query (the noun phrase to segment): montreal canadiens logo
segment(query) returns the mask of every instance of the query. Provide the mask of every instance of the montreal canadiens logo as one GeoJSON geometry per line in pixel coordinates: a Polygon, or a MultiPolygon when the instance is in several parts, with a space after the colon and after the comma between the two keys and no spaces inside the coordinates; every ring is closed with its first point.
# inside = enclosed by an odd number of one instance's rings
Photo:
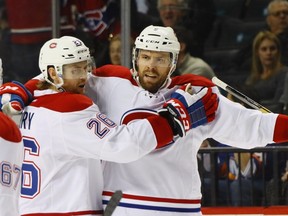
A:
{"type": "Polygon", "coordinates": [[[54,42],[49,45],[49,46],[52,50],[52,48],[56,48],[57,44],[57,43],[54,42]]]}
{"type": "Polygon", "coordinates": [[[80,40],[74,40],[76,41],[72,41],[74,42],[76,46],[81,46],[82,44],[80,40]]]}

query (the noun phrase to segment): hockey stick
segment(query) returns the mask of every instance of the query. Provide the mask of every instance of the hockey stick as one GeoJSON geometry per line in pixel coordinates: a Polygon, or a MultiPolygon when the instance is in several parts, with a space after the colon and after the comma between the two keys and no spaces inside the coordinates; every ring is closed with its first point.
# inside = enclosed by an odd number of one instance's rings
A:
{"type": "Polygon", "coordinates": [[[103,216],[111,216],[116,208],[119,204],[121,199],[122,199],[122,191],[118,190],[119,191],[115,191],[113,195],[111,197],[105,209],[103,216]]]}
{"type": "Polygon", "coordinates": [[[240,92],[234,88],[230,86],[216,77],[213,77],[212,80],[213,83],[224,90],[237,98],[246,104],[252,107],[253,108],[258,110],[264,113],[271,113],[271,111],[265,107],[258,103],[253,100],[247,96],[240,92]]]}

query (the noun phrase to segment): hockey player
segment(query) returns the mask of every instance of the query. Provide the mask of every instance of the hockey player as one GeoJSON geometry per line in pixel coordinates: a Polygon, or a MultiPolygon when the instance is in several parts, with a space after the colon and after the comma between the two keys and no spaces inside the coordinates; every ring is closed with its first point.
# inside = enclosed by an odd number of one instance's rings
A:
{"type": "Polygon", "coordinates": [[[159,109],[162,103],[169,99],[172,92],[180,85],[191,82],[195,93],[205,86],[211,86],[214,92],[218,94],[219,104],[215,120],[202,126],[190,130],[185,137],[175,139],[175,144],[153,152],[134,162],[123,164],[104,162],[104,183],[103,204],[107,203],[113,192],[119,189],[123,190],[123,197],[115,212],[116,216],[144,216],[159,215],[168,216],[201,215],[201,183],[198,171],[197,158],[197,152],[203,140],[211,137],[221,142],[229,143],[235,147],[244,148],[252,148],[258,146],[264,146],[269,143],[288,141],[288,116],[273,114],[264,114],[258,111],[245,108],[239,104],[235,103],[220,95],[218,90],[209,80],[192,74],[184,75],[170,79],[171,74],[175,68],[179,50],[175,45],[177,40],[171,28],[149,26],[143,30],[136,40],[133,55],[133,66],[132,75],[127,68],[119,66],[105,66],[96,70],[94,78],[89,79],[86,87],[87,93],[99,106],[100,110],[109,116],[117,123],[121,122],[121,115],[128,109],[143,107],[150,109],[159,109]],[[169,53],[171,57],[171,64],[165,67],[161,58],[165,53],[169,53]]]}
{"type": "MultiPolygon", "coordinates": [[[[161,215],[165,216],[194,215],[201,215],[201,188],[197,162],[197,153],[202,141],[209,137],[214,138],[220,142],[229,143],[235,147],[246,148],[252,148],[258,146],[264,146],[268,143],[288,141],[288,116],[273,114],[264,114],[255,110],[248,109],[223,97],[215,86],[207,79],[192,74],[184,75],[171,79],[170,76],[174,71],[179,50],[178,42],[172,29],[168,27],[149,26],[144,29],[136,40],[133,55],[133,68],[132,73],[125,67],[109,65],[96,69],[93,76],[89,77],[86,87],[86,93],[93,101],[97,103],[101,111],[106,114],[116,123],[126,122],[121,117],[127,110],[142,108],[157,110],[162,107],[163,102],[169,100],[173,92],[185,83],[192,83],[193,92],[197,92],[204,87],[211,87],[218,96],[219,104],[215,120],[189,130],[184,138],[177,137],[174,144],[157,150],[134,162],[123,164],[104,162],[104,184],[103,203],[106,204],[114,191],[121,189],[123,193],[123,197],[115,213],[118,216],[142,216],[161,215]],[[171,58],[167,62],[167,56],[171,58]]],[[[34,81],[30,81],[26,86],[32,88],[34,81]]],[[[136,113],[134,117],[140,116],[136,113]]],[[[142,142],[146,141],[138,139],[142,142]]]]}
{"type": "Polygon", "coordinates": [[[18,200],[20,192],[20,188],[21,164],[23,157],[23,150],[22,139],[20,131],[16,124],[11,118],[0,112],[0,145],[1,149],[0,154],[0,164],[1,162],[0,171],[1,175],[0,194],[0,216],[12,216],[19,215],[18,208],[18,200]]]}
{"type": "MultiPolygon", "coordinates": [[[[163,148],[173,140],[174,135],[184,136],[193,124],[199,124],[195,119],[199,115],[193,112],[193,106],[202,107],[202,113],[211,111],[213,115],[208,121],[212,120],[217,106],[213,106],[217,100],[217,96],[207,88],[202,90],[199,94],[192,95],[182,90],[178,90],[175,94],[175,98],[168,101],[161,107],[160,115],[154,113],[139,121],[133,121],[134,112],[125,114],[127,125],[118,126],[103,114],[99,112],[98,106],[87,97],[83,95],[85,82],[88,76],[88,62],[90,58],[89,49],[77,38],[67,36],[47,41],[40,50],[39,63],[44,79],[38,83],[38,90],[34,92],[35,101],[25,108],[20,123],[20,127],[23,138],[24,148],[24,159],[22,165],[22,182],[20,202],[20,214],[25,216],[42,214],[57,215],[102,215],[102,203],[103,179],[101,164],[101,160],[126,163],[138,159],[154,149],[163,148]]],[[[3,94],[2,100],[13,90],[20,92],[19,96],[25,101],[29,101],[29,95],[23,86],[15,81],[3,85],[0,89],[3,94]]]]}
{"type": "MultiPolygon", "coordinates": [[[[20,185],[21,167],[23,156],[23,152],[22,137],[19,129],[15,122],[11,118],[0,112],[0,145],[1,149],[0,154],[0,172],[1,176],[0,181],[0,216],[12,216],[19,215],[18,208],[18,200],[20,193],[20,185]]],[[[0,85],[2,85],[2,71],[3,73],[2,64],[2,59],[0,59],[0,85]]]]}

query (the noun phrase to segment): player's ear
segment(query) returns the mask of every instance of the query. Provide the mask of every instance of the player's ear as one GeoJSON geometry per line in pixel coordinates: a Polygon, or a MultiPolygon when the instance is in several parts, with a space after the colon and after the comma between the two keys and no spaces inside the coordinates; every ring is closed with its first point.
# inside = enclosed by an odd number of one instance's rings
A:
{"type": "Polygon", "coordinates": [[[50,66],[49,66],[47,70],[48,72],[48,74],[49,80],[54,81],[58,78],[56,77],[58,77],[54,67],[50,66]]]}

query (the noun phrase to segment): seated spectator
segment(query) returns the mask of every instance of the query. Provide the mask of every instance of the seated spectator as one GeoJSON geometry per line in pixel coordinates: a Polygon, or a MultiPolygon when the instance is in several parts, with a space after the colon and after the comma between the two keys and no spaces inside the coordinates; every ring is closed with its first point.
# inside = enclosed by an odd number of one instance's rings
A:
{"type": "MultiPolygon", "coordinates": [[[[229,190],[229,186],[228,171],[227,167],[230,162],[229,162],[233,155],[233,153],[225,153],[227,152],[220,153],[216,153],[210,152],[208,153],[198,154],[199,173],[200,173],[202,181],[202,195],[203,193],[202,202],[202,206],[213,206],[212,199],[212,195],[213,191],[212,188],[215,184],[215,204],[218,206],[225,206],[230,205],[229,190]]],[[[227,146],[222,144],[212,139],[208,139],[204,141],[201,146],[201,149],[205,148],[218,147],[223,147],[227,146]]]]}
{"type": "Polygon", "coordinates": [[[176,70],[173,75],[180,75],[190,73],[200,75],[210,79],[214,76],[215,76],[213,69],[204,61],[200,58],[194,57],[189,53],[189,50],[191,45],[190,41],[193,40],[192,37],[192,32],[185,28],[180,26],[178,27],[174,27],[174,30],[178,39],[180,43],[180,51],[178,56],[178,60],[176,70]]]}
{"type": "Polygon", "coordinates": [[[183,24],[185,19],[187,19],[188,15],[190,11],[189,4],[187,0],[158,0],[157,5],[158,10],[161,21],[163,26],[168,26],[173,28],[179,24],[183,24]]]}
{"type": "MultiPolygon", "coordinates": [[[[287,151],[279,151],[274,154],[276,152],[267,152],[265,155],[266,162],[265,165],[265,171],[266,189],[265,187],[266,193],[266,197],[268,197],[264,201],[266,206],[273,205],[288,205],[288,156],[287,151]],[[275,166],[277,166],[276,172],[277,176],[277,177],[274,176],[275,170],[275,166]]],[[[288,143],[284,143],[280,145],[283,146],[288,146],[288,143]]],[[[270,147],[275,146],[275,144],[269,144],[270,147]]]]}
{"type": "MultiPolygon", "coordinates": [[[[78,5],[76,12],[77,21],[78,28],[92,36],[92,42],[87,43],[87,40],[82,40],[89,45],[91,51],[91,45],[93,50],[92,54],[95,58],[97,67],[104,65],[109,63],[109,41],[110,35],[115,35],[121,33],[121,1],[115,0],[100,0],[96,1],[86,0],[78,0],[78,5]]],[[[131,0],[131,5],[127,13],[130,13],[131,21],[131,35],[133,39],[137,37],[140,32],[147,26],[155,22],[155,18],[149,16],[137,10],[137,5],[136,0],[131,0]]],[[[76,35],[81,39],[83,39],[83,36],[76,35]]]]}
{"type": "Polygon", "coordinates": [[[262,163],[261,158],[255,153],[252,154],[248,152],[244,152],[240,153],[234,153],[233,163],[229,163],[229,180],[232,180],[230,186],[230,190],[231,204],[234,206],[254,206],[254,205],[258,206],[262,204],[262,198],[263,194],[262,192],[263,184],[263,180],[261,179],[262,169],[262,163]]]}
{"type": "MultiPolygon", "coordinates": [[[[288,0],[272,0],[269,4],[267,8],[267,15],[266,19],[267,29],[276,35],[280,42],[281,52],[281,62],[286,65],[288,65],[288,57],[287,59],[288,53],[288,0]]],[[[251,40],[247,45],[240,49],[230,65],[230,72],[236,72],[245,74],[249,76],[248,72],[252,61],[252,51],[253,41],[251,40]]]]}
{"type": "MultiPolygon", "coordinates": [[[[7,20],[11,35],[9,43],[11,50],[6,51],[11,57],[11,70],[10,67],[6,74],[9,78],[24,82],[28,81],[32,77],[38,75],[40,72],[38,66],[38,56],[40,49],[44,42],[52,36],[52,21],[51,17],[52,11],[52,6],[51,1],[38,1],[16,0],[7,0],[5,3],[7,14],[7,20]]],[[[62,1],[60,7],[60,26],[61,34],[74,34],[74,29],[71,12],[71,2],[67,1],[62,1]]],[[[4,64],[6,64],[5,57],[4,60],[4,64]]],[[[6,70],[5,65],[4,66],[4,70],[6,70]]],[[[3,53],[4,56],[7,54],[3,53]]]]}
{"type": "Polygon", "coordinates": [[[117,65],[121,65],[121,39],[120,34],[116,34],[118,35],[112,36],[110,37],[109,44],[109,57],[111,64],[117,65]]]}
{"type": "MultiPolygon", "coordinates": [[[[117,65],[121,65],[121,36],[120,34],[113,35],[112,34],[109,38],[109,64],[117,65]]],[[[134,41],[131,36],[131,43],[130,45],[131,49],[131,53],[133,47],[134,41]]]]}
{"type": "Polygon", "coordinates": [[[239,87],[241,91],[249,97],[265,106],[272,111],[277,112],[281,112],[282,107],[279,101],[282,94],[284,90],[284,83],[285,77],[288,72],[288,67],[284,66],[281,62],[280,43],[276,35],[268,31],[260,31],[256,36],[253,42],[253,52],[252,59],[251,72],[244,85],[239,87]]]}
{"type": "MultiPolygon", "coordinates": [[[[203,166],[205,172],[202,176],[203,182],[203,205],[207,206],[211,206],[211,199],[212,175],[216,172],[216,204],[219,205],[247,206],[256,205],[261,205],[262,199],[262,193],[263,183],[261,179],[262,169],[262,163],[259,156],[257,154],[244,152],[239,153],[225,152],[220,152],[215,155],[215,162],[211,161],[210,154],[212,153],[203,154],[203,156],[198,156],[199,160],[203,159],[199,164],[203,166]],[[212,165],[217,162],[216,170],[212,170],[212,165]]],[[[211,146],[218,147],[228,147],[228,145],[221,144],[214,140],[209,140],[209,142],[203,142],[202,148],[206,148],[211,146]]]]}
{"type": "Polygon", "coordinates": [[[193,32],[194,38],[193,43],[190,48],[189,51],[192,55],[198,57],[203,57],[204,45],[213,25],[215,17],[215,8],[213,0],[205,0],[207,1],[199,0],[158,0],[157,5],[158,10],[161,22],[156,24],[159,25],[168,26],[173,28],[178,25],[182,25],[189,29],[193,32]]]}
{"type": "Polygon", "coordinates": [[[286,160],[286,164],[284,172],[282,173],[281,180],[281,196],[283,201],[282,204],[287,205],[288,205],[288,160],[286,160]]]}

